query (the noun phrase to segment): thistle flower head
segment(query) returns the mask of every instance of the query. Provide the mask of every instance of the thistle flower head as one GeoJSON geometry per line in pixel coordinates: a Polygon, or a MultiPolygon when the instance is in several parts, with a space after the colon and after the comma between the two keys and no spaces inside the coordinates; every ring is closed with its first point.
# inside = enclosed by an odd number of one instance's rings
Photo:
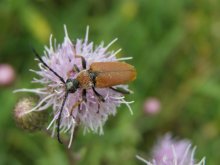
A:
{"type": "Polygon", "coordinates": [[[30,131],[34,131],[42,129],[47,121],[48,117],[48,113],[46,112],[38,112],[34,111],[29,113],[29,111],[33,108],[36,103],[33,98],[24,98],[20,100],[19,100],[15,107],[14,112],[14,117],[17,124],[17,125],[23,129],[30,131]]]}
{"type": "MultiPolygon", "coordinates": [[[[103,96],[106,102],[100,102],[92,89],[87,89],[87,102],[82,102],[78,104],[82,97],[82,89],[78,88],[75,93],[69,94],[63,109],[60,125],[61,131],[70,133],[70,147],[75,126],[79,124],[83,126],[85,132],[91,131],[96,133],[103,134],[103,126],[109,115],[116,115],[116,108],[120,106],[122,102],[127,105],[131,112],[130,103],[124,100],[124,96],[121,94],[108,88],[96,88],[97,92],[103,96]]],[[[83,69],[81,58],[77,58],[79,55],[85,58],[87,64],[86,68],[89,69],[91,64],[95,62],[107,62],[125,60],[131,58],[116,58],[116,54],[121,50],[115,51],[108,51],[108,49],[117,39],[114,40],[105,47],[104,42],[94,48],[93,42],[88,42],[88,27],[87,30],[86,35],[84,40],[78,38],[74,43],[69,39],[66,27],[64,25],[65,35],[63,43],[57,45],[55,39],[54,42],[51,35],[50,40],[50,46],[45,48],[44,54],[42,58],[44,62],[66,81],[68,79],[77,77],[78,73],[73,69],[75,65],[81,70],[83,69]]],[[[38,95],[40,99],[37,105],[29,111],[45,111],[48,107],[52,106],[54,116],[47,129],[52,128],[53,134],[57,126],[56,119],[57,121],[59,115],[61,106],[66,92],[66,84],[62,83],[58,77],[48,69],[39,61],[39,71],[31,70],[31,71],[37,74],[39,78],[34,78],[32,82],[41,84],[43,88],[31,89],[24,89],[16,90],[15,92],[21,91],[32,92],[38,95]]],[[[121,88],[128,90],[127,85],[120,85],[121,88]]]]}
{"type": "Polygon", "coordinates": [[[187,140],[178,140],[172,139],[170,134],[166,134],[163,138],[158,141],[158,142],[154,147],[152,153],[152,157],[153,157],[152,161],[148,161],[139,156],[136,157],[148,165],[205,165],[205,158],[203,158],[200,162],[196,163],[194,156],[196,148],[195,146],[192,150],[192,147],[191,142],[187,140]]]}

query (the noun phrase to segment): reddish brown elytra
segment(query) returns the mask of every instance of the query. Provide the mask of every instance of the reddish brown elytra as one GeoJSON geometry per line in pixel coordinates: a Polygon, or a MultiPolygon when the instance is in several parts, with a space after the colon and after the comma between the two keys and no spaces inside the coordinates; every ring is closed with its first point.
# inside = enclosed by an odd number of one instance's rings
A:
{"type": "Polygon", "coordinates": [[[57,121],[57,137],[59,142],[62,143],[60,139],[60,125],[62,114],[63,109],[69,93],[75,93],[79,88],[82,89],[82,100],[77,103],[74,107],[78,105],[82,102],[86,102],[87,100],[86,93],[87,93],[86,89],[92,89],[95,95],[98,97],[99,101],[105,102],[105,100],[103,96],[96,91],[96,88],[108,88],[117,92],[124,94],[129,94],[130,92],[120,88],[118,88],[112,87],[117,85],[126,84],[136,79],[136,72],[135,67],[131,65],[124,62],[96,62],[91,64],[89,69],[86,69],[86,60],[81,56],[76,56],[77,58],[81,58],[82,62],[82,70],[79,69],[77,65],[74,65],[73,68],[74,72],[77,72],[78,74],[76,78],[68,78],[66,81],[57,73],[46,64],[34,49],[33,50],[33,51],[36,56],[43,65],[56,75],[64,85],[65,87],[65,95],[62,103],[57,121]]]}
{"type": "Polygon", "coordinates": [[[96,62],[91,64],[90,69],[79,72],[79,74],[76,79],[79,81],[79,86],[82,88],[87,89],[92,87],[101,88],[106,88],[122,84],[126,84],[132,81],[136,78],[136,73],[135,68],[131,65],[124,62],[96,62]]]}

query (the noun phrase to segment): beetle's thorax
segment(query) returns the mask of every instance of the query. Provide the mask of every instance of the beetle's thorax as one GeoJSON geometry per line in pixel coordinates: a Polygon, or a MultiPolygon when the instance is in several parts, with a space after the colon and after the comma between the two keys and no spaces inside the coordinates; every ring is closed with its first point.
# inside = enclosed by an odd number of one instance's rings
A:
{"type": "Polygon", "coordinates": [[[81,71],[80,71],[76,79],[79,81],[79,84],[81,88],[86,89],[90,88],[94,86],[94,84],[90,76],[90,74],[89,70],[83,70],[81,71]]]}

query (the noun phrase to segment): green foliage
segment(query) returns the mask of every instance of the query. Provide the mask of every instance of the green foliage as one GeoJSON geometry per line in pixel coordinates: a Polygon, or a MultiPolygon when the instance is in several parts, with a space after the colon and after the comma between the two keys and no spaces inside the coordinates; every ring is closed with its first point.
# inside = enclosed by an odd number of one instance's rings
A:
{"type": "Polygon", "coordinates": [[[171,131],[177,137],[191,139],[193,144],[197,145],[197,156],[198,160],[203,156],[207,157],[207,164],[218,164],[220,160],[219,154],[220,142],[220,80],[219,76],[220,52],[220,27],[219,18],[220,2],[216,0],[209,1],[201,0],[197,1],[183,0],[156,0],[152,1],[146,0],[64,0],[18,0],[0,0],[0,59],[1,63],[9,63],[15,68],[17,75],[16,82],[10,87],[1,87],[0,98],[1,111],[0,120],[0,164],[11,164],[16,165],[31,164],[42,165],[77,164],[82,165],[87,164],[96,165],[100,164],[111,165],[117,165],[124,164],[128,165],[141,164],[135,157],[136,153],[150,157],[150,150],[157,137],[171,131]],[[133,60],[129,61],[137,68],[138,75],[137,80],[130,85],[134,93],[126,98],[135,101],[132,107],[135,114],[131,116],[126,106],[122,106],[115,117],[110,118],[104,128],[105,133],[102,137],[95,134],[88,134],[84,136],[81,128],[74,141],[72,149],[73,153],[68,151],[54,139],[52,139],[42,132],[30,134],[18,129],[13,120],[12,110],[21,94],[13,94],[12,89],[35,86],[30,82],[34,74],[27,70],[37,68],[30,46],[34,46],[39,52],[43,52],[43,46],[47,44],[51,33],[57,38],[58,42],[62,42],[64,34],[63,24],[67,25],[70,39],[83,38],[85,34],[86,26],[90,25],[90,39],[99,44],[102,40],[108,43],[115,38],[120,38],[111,49],[124,49],[118,56],[133,56],[133,60]],[[144,100],[149,97],[157,97],[161,103],[161,112],[155,116],[146,115],[143,110],[144,100]]]}

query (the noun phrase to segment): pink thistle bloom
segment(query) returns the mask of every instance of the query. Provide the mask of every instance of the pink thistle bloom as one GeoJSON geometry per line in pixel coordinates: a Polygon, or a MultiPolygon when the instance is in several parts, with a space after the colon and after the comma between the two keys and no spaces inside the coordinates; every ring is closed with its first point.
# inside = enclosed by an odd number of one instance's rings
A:
{"type": "Polygon", "coordinates": [[[15,79],[15,73],[14,69],[11,65],[7,64],[0,64],[0,86],[4,86],[9,85],[13,83],[15,79]]]}
{"type": "Polygon", "coordinates": [[[192,150],[191,148],[192,146],[189,140],[178,140],[172,139],[170,134],[166,134],[163,138],[159,140],[157,144],[155,145],[153,149],[152,156],[153,157],[152,161],[148,161],[139,156],[137,156],[137,158],[145,163],[147,164],[145,165],[205,165],[205,158],[203,158],[200,162],[196,163],[194,156],[196,148],[195,146],[192,150]]]}
{"type": "MultiPolygon", "coordinates": [[[[92,89],[87,89],[87,102],[82,102],[79,108],[74,106],[77,104],[82,97],[82,89],[78,88],[76,92],[72,94],[70,93],[65,103],[60,124],[61,132],[66,132],[70,134],[69,148],[71,146],[74,130],[77,125],[83,125],[85,133],[91,131],[99,134],[103,134],[103,126],[107,120],[109,115],[115,115],[117,107],[119,107],[122,103],[126,105],[132,114],[131,107],[128,105],[133,102],[127,102],[122,94],[108,88],[95,88],[104,98],[106,102],[101,102],[94,93],[92,89]]],[[[52,34],[50,38],[50,46],[45,48],[44,55],[42,58],[46,64],[61,76],[65,81],[70,78],[76,78],[78,73],[74,72],[73,68],[75,64],[81,71],[83,69],[81,59],[76,57],[77,54],[85,58],[87,63],[87,69],[89,69],[90,65],[95,62],[111,62],[132,59],[130,58],[116,58],[116,54],[122,49],[115,51],[108,51],[108,49],[117,39],[113,40],[106,47],[103,42],[95,48],[93,42],[88,42],[88,36],[89,28],[87,28],[85,39],[77,39],[75,44],[70,40],[67,31],[66,26],[64,26],[65,34],[63,43],[56,45],[56,39],[53,43],[52,34]]],[[[14,92],[31,92],[37,94],[40,99],[37,105],[28,112],[37,111],[42,111],[47,109],[52,106],[54,116],[51,122],[47,128],[48,129],[52,128],[52,135],[53,137],[57,126],[57,121],[59,115],[61,106],[66,92],[65,86],[57,76],[56,76],[41,63],[39,63],[39,71],[31,70],[31,71],[37,74],[40,78],[33,78],[33,83],[39,83],[44,87],[35,89],[19,89],[14,92]]],[[[119,87],[129,91],[127,85],[119,85],[119,87]]]]}
{"type": "Polygon", "coordinates": [[[145,113],[148,114],[153,115],[159,113],[161,107],[160,102],[157,98],[155,98],[151,97],[153,98],[149,98],[145,100],[143,107],[145,113]]]}

